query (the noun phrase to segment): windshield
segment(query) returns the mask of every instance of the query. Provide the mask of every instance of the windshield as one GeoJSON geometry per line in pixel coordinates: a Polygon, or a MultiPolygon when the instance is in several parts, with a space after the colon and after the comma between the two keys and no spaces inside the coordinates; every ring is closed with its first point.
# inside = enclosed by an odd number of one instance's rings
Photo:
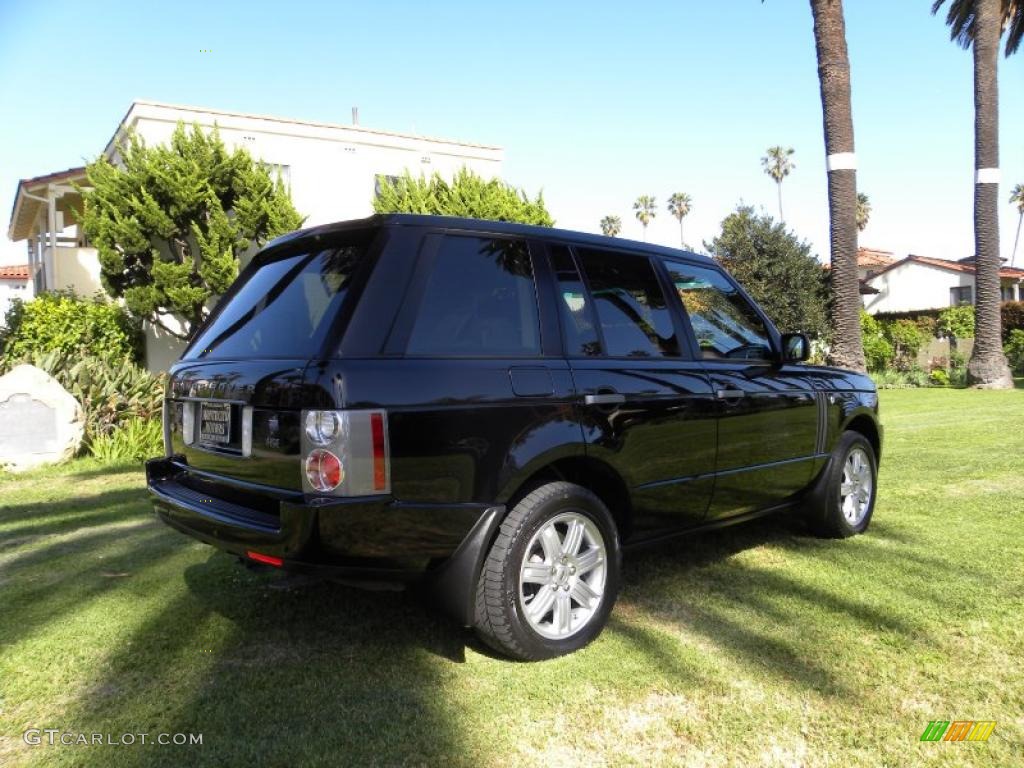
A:
{"type": "Polygon", "coordinates": [[[352,276],[366,252],[365,239],[358,243],[333,246],[327,249],[292,254],[265,263],[249,275],[216,317],[198,336],[185,355],[186,360],[214,358],[308,358],[318,354],[347,294],[352,276]]]}

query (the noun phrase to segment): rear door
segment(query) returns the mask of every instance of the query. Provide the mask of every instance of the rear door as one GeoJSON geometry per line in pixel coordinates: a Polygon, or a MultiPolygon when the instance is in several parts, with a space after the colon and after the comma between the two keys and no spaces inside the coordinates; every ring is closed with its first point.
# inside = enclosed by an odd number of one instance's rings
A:
{"type": "Polygon", "coordinates": [[[778,335],[760,311],[728,276],[717,268],[666,258],[663,262],[670,282],[684,307],[703,366],[714,390],[718,413],[718,439],[715,487],[708,520],[732,516],[781,503],[808,485],[819,446],[820,398],[798,366],[779,365],[778,335]]]}
{"type": "Polygon", "coordinates": [[[711,495],[716,442],[715,407],[711,385],[701,363],[692,359],[682,339],[682,326],[666,301],[666,287],[647,254],[591,248],[571,248],[556,244],[548,247],[555,276],[565,349],[574,380],[588,454],[608,464],[627,482],[633,502],[633,538],[645,538],[697,526],[704,518],[711,495]]]}

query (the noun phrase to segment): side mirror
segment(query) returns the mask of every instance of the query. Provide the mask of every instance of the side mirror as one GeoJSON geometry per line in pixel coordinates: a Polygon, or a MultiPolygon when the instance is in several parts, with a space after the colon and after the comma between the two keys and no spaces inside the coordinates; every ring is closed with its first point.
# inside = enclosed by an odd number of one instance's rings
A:
{"type": "Polygon", "coordinates": [[[782,360],[783,363],[793,363],[806,361],[810,356],[811,351],[810,342],[807,336],[802,333],[788,333],[782,335],[782,349],[783,347],[782,360]]]}

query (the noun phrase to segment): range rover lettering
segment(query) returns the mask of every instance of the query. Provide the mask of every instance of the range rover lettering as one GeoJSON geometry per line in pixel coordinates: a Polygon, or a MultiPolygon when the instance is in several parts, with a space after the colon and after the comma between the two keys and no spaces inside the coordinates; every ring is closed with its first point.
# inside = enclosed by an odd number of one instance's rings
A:
{"type": "Polygon", "coordinates": [[[170,371],[164,411],[165,456],[147,461],[147,480],[158,516],[174,528],[244,559],[287,569],[320,571],[346,581],[423,583],[451,615],[504,655],[541,660],[579,649],[600,634],[619,592],[621,552],[641,544],[797,508],[823,536],[844,537],[865,531],[872,517],[882,436],[875,387],[863,374],[807,364],[809,341],[802,334],[781,334],[738,284],[712,260],[688,252],[580,233],[497,222],[396,214],[308,229],[276,239],[255,256],[170,371]]]}

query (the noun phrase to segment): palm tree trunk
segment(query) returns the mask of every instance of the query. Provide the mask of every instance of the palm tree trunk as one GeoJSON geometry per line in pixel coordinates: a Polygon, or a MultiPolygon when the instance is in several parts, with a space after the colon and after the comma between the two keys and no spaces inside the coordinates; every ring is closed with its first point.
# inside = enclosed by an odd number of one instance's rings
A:
{"type": "Polygon", "coordinates": [[[860,324],[861,299],[856,260],[857,244],[856,209],[857,201],[855,164],[852,160],[854,148],[849,61],[845,37],[845,25],[841,0],[810,0],[813,19],[824,124],[825,149],[828,160],[828,188],[830,228],[832,300],[831,313],[833,335],[830,356],[832,364],[860,371],[866,371],[860,324]]]}
{"type": "Polygon", "coordinates": [[[998,100],[997,81],[998,49],[1001,32],[1001,0],[974,0],[975,17],[973,46],[975,113],[975,160],[976,174],[974,200],[976,271],[975,342],[967,369],[968,383],[981,388],[1013,388],[1013,382],[1002,347],[1000,307],[998,213],[998,100]]]}
{"type": "Polygon", "coordinates": [[[782,183],[780,179],[777,183],[777,189],[778,203],[780,218],[780,222],[784,224],[784,218],[782,200],[782,183]]]}
{"type": "Polygon", "coordinates": [[[1018,225],[1015,236],[1013,250],[1012,250],[1010,266],[1014,268],[1016,254],[1019,242],[1021,228],[1021,224],[1024,223],[1024,211],[1022,211],[1019,216],[1018,225]]]}
{"type": "Polygon", "coordinates": [[[683,233],[683,219],[681,216],[679,220],[680,226],[680,236],[681,248],[685,248],[685,241],[683,233]]]}

